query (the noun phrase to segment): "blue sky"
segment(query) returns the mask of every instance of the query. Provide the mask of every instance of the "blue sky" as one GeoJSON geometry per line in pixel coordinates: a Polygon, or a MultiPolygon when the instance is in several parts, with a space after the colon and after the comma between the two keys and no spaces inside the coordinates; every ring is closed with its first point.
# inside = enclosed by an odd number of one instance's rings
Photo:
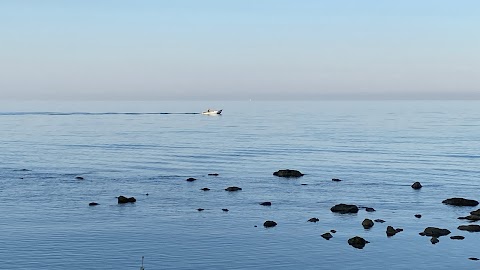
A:
{"type": "Polygon", "coordinates": [[[480,1],[411,0],[391,1],[355,0],[325,1],[289,0],[248,0],[102,1],[34,1],[2,0],[0,4],[0,99],[140,100],[197,99],[295,99],[420,98],[445,99],[480,98],[480,1]]]}

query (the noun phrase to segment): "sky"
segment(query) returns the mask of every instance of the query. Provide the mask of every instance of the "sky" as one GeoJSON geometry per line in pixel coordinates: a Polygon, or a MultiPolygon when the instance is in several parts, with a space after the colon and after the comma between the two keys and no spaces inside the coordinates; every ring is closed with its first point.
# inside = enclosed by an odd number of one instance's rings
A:
{"type": "Polygon", "coordinates": [[[136,0],[84,0],[80,1],[28,0],[0,0],[0,100],[47,100],[51,99],[70,100],[202,100],[379,99],[480,99],[480,1],[474,0],[269,0],[136,0]]]}

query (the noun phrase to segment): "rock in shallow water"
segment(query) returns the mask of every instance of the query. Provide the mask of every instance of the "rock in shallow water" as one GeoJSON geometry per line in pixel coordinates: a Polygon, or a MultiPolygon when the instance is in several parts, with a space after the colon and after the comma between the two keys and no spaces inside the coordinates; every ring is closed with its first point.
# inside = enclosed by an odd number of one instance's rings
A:
{"type": "Polygon", "coordinates": [[[136,202],[136,199],[133,197],[128,198],[124,196],[119,196],[118,199],[118,204],[132,203],[136,202]]]}
{"type": "Polygon", "coordinates": [[[480,225],[459,225],[457,229],[465,231],[474,232],[480,232],[480,225]]]}
{"type": "Polygon", "coordinates": [[[450,198],[443,201],[441,202],[448,205],[461,206],[476,206],[480,203],[478,201],[469,199],[461,198],[450,198]]]}
{"type": "Polygon", "coordinates": [[[191,177],[185,180],[188,182],[192,182],[198,180],[196,179],[191,177]]]}
{"type": "Polygon", "coordinates": [[[233,187],[229,187],[224,190],[231,192],[242,190],[243,189],[235,186],[231,186],[233,187]]]}
{"type": "Polygon", "coordinates": [[[411,187],[416,190],[423,188],[422,187],[422,186],[420,182],[416,182],[412,184],[411,187]]]}
{"type": "Polygon", "coordinates": [[[276,172],[273,173],[273,175],[280,177],[293,178],[297,178],[302,176],[305,175],[300,172],[301,171],[295,170],[286,169],[284,170],[280,170],[276,172]]]}
{"type": "Polygon", "coordinates": [[[311,218],[307,221],[310,222],[314,222],[315,223],[319,221],[319,219],[314,217],[315,218],[311,218]]]}
{"type": "Polygon", "coordinates": [[[374,226],[374,222],[370,219],[364,219],[363,223],[362,221],[362,227],[363,225],[364,229],[369,229],[374,226]]]}
{"type": "Polygon", "coordinates": [[[267,228],[274,227],[278,224],[274,221],[265,221],[263,225],[263,226],[267,228]]]}
{"type": "Polygon", "coordinates": [[[350,238],[347,243],[355,248],[359,249],[363,249],[366,244],[368,243],[370,243],[363,238],[358,236],[354,236],[356,237],[350,238]]]}
{"type": "Polygon", "coordinates": [[[96,206],[100,204],[95,202],[91,202],[90,201],[89,206],[96,206]]]}
{"type": "Polygon", "coordinates": [[[434,244],[438,243],[439,241],[438,237],[433,236],[430,240],[431,243],[434,244]]]}
{"type": "Polygon", "coordinates": [[[323,234],[320,236],[327,240],[331,239],[333,237],[331,233],[328,232],[323,234]]]}
{"type": "Polygon", "coordinates": [[[260,205],[265,206],[270,206],[273,204],[270,202],[263,202],[261,203],[260,204],[260,205]]]}
{"type": "Polygon", "coordinates": [[[455,240],[462,240],[466,238],[463,236],[451,236],[450,239],[455,240]]]}
{"type": "Polygon", "coordinates": [[[341,204],[337,204],[331,208],[331,211],[334,212],[343,214],[350,213],[357,213],[359,209],[358,208],[356,205],[341,204]]]}
{"type": "Polygon", "coordinates": [[[426,236],[433,236],[438,237],[447,235],[451,233],[448,229],[444,229],[433,227],[426,227],[423,233],[426,236]]]}

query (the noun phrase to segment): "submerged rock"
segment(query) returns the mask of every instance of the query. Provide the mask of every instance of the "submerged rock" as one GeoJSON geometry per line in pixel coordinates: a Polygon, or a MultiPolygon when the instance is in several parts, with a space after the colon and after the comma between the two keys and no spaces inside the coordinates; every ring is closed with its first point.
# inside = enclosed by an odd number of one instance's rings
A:
{"type": "Polygon", "coordinates": [[[210,189],[205,187],[205,188],[200,189],[203,191],[210,191],[210,189]]]}
{"type": "Polygon", "coordinates": [[[206,209],[200,208],[198,208],[197,211],[200,211],[198,212],[203,211],[206,209]]]}
{"type": "Polygon", "coordinates": [[[474,232],[480,232],[480,225],[459,225],[457,229],[465,231],[474,232]]]}
{"type": "Polygon", "coordinates": [[[124,196],[119,196],[118,199],[118,204],[132,203],[136,202],[136,199],[133,197],[128,198],[124,196]]]}
{"type": "Polygon", "coordinates": [[[375,219],[374,222],[379,223],[384,223],[385,221],[386,220],[379,219],[375,219]]]}
{"type": "Polygon", "coordinates": [[[426,227],[423,233],[426,236],[433,236],[438,237],[447,235],[451,233],[448,229],[444,229],[433,227],[426,227]]]}
{"type": "Polygon", "coordinates": [[[332,178],[332,181],[337,182],[343,181],[340,179],[336,178],[332,178]]]}
{"type": "Polygon", "coordinates": [[[365,210],[367,212],[375,212],[376,210],[374,208],[370,207],[366,207],[365,210]]]}
{"type": "Polygon", "coordinates": [[[357,213],[359,209],[358,208],[356,205],[340,204],[334,205],[331,209],[332,212],[335,212],[343,214],[350,213],[357,213]]]}
{"type": "Polygon", "coordinates": [[[421,218],[423,216],[420,214],[415,214],[414,216],[417,218],[421,218]]]}
{"type": "Polygon", "coordinates": [[[230,192],[242,190],[242,188],[234,186],[230,187],[229,187],[225,189],[225,190],[230,192]]]}
{"type": "Polygon", "coordinates": [[[432,236],[432,238],[430,240],[431,243],[434,244],[438,243],[439,241],[438,237],[432,236]]]}
{"type": "Polygon", "coordinates": [[[224,212],[228,212],[229,210],[230,209],[223,208],[222,211],[224,212]]]}
{"type": "Polygon", "coordinates": [[[369,229],[374,226],[374,222],[370,219],[364,219],[363,223],[362,221],[362,227],[363,225],[364,229],[369,229]]]}
{"type": "Polygon", "coordinates": [[[350,238],[347,243],[355,248],[359,249],[363,249],[366,244],[368,243],[370,243],[363,238],[358,236],[354,236],[356,237],[350,238]]]}
{"type": "Polygon", "coordinates": [[[412,184],[411,187],[416,190],[423,188],[422,187],[422,186],[420,182],[416,182],[412,184]]]}
{"type": "Polygon", "coordinates": [[[471,257],[467,259],[476,261],[480,260],[480,259],[479,259],[475,257],[471,257]]]}
{"type": "Polygon", "coordinates": [[[265,206],[270,206],[273,204],[270,202],[263,202],[261,203],[260,204],[260,205],[265,206]]]}
{"type": "Polygon", "coordinates": [[[451,198],[443,201],[441,202],[448,205],[461,206],[476,206],[480,203],[478,201],[469,199],[461,198],[451,198]]]}
{"type": "Polygon", "coordinates": [[[302,176],[305,175],[300,172],[301,171],[295,170],[286,169],[284,170],[280,170],[276,172],[273,173],[273,175],[280,177],[293,178],[297,178],[302,176]]]}
{"type": "Polygon", "coordinates": [[[91,202],[90,201],[89,206],[96,206],[100,204],[95,202],[91,202]]]}
{"type": "Polygon", "coordinates": [[[333,229],[329,231],[332,233],[336,233],[336,230],[333,229]]]}
{"type": "Polygon", "coordinates": [[[331,239],[333,237],[331,233],[328,232],[323,234],[320,236],[327,240],[331,239]]]}
{"type": "Polygon", "coordinates": [[[278,224],[274,221],[265,221],[263,225],[263,226],[267,228],[272,227],[274,227],[278,224]]]}
{"type": "Polygon", "coordinates": [[[194,178],[191,177],[185,180],[188,182],[192,182],[197,180],[198,179],[194,178]]]}
{"type": "Polygon", "coordinates": [[[84,178],[80,176],[75,177],[76,180],[84,180],[84,178]]]}
{"type": "Polygon", "coordinates": [[[314,217],[312,218],[311,218],[307,221],[310,222],[314,222],[315,223],[319,221],[319,219],[314,217]]]}
{"type": "Polygon", "coordinates": [[[217,173],[209,173],[208,176],[219,176],[219,174],[217,173]]]}
{"type": "Polygon", "coordinates": [[[463,236],[451,236],[450,239],[455,240],[462,240],[466,238],[463,236]]]}

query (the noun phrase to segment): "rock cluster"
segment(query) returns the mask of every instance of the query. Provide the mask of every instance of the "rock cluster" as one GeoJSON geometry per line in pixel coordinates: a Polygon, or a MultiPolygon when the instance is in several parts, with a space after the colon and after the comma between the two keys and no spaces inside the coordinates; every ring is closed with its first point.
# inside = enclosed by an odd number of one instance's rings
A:
{"type": "Polygon", "coordinates": [[[136,202],[136,199],[133,197],[128,198],[124,196],[119,196],[118,199],[118,204],[132,203],[136,202]]]}

